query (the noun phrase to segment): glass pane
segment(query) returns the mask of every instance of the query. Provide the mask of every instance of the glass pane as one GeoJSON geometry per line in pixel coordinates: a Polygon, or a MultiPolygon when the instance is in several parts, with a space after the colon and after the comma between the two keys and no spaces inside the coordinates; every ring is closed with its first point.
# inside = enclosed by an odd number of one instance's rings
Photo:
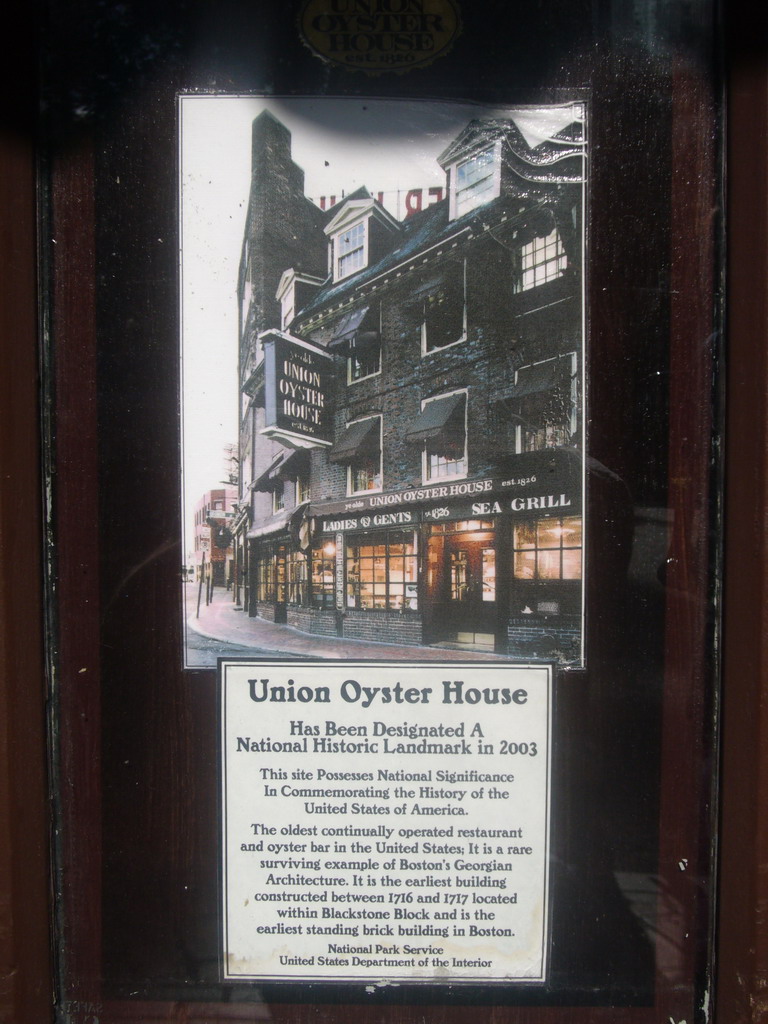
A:
{"type": "Polygon", "coordinates": [[[495,590],[495,549],[491,548],[485,548],[482,552],[482,601],[495,601],[496,597],[495,590]]]}
{"type": "Polygon", "coordinates": [[[538,554],[538,579],[559,579],[561,574],[560,559],[560,550],[540,550],[538,554]]]}
{"type": "Polygon", "coordinates": [[[560,520],[556,519],[539,521],[538,526],[538,546],[541,548],[559,548],[561,544],[562,528],[560,520]]]}
{"type": "Polygon", "coordinates": [[[562,520],[563,535],[562,542],[564,547],[580,547],[582,543],[582,521],[580,517],[570,517],[562,520]]]}
{"type": "Polygon", "coordinates": [[[563,550],[563,570],[562,579],[581,579],[581,549],[563,550]]]}
{"type": "Polygon", "coordinates": [[[534,551],[519,551],[515,553],[514,566],[514,576],[518,579],[535,579],[536,556],[534,551]]]}
{"type": "Polygon", "coordinates": [[[535,547],[536,527],[535,523],[524,523],[515,527],[514,534],[514,547],[518,548],[535,547]]]}

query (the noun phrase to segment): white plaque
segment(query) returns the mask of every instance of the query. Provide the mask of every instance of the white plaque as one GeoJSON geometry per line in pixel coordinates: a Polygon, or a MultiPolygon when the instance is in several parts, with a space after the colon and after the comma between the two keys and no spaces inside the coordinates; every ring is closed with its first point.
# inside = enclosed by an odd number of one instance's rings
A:
{"type": "Polygon", "coordinates": [[[550,789],[551,667],[535,666],[221,660],[223,974],[228,979],[380,982],[535,982],[545,980],[547,963],[550,789]]]}

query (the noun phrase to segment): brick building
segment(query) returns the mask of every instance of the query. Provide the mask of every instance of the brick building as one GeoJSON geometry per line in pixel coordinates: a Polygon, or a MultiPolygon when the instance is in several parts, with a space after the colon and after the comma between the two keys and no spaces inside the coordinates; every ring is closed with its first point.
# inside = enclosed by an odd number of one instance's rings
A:
{"type": "Polygon", "coordinates": [[[193,562],[195,569],[195,578],[200,579],[203,564],[210,566],[214,585],[223,587],[232,576],[234,551],[232,543],[231,526],[239,491],[233,486],[225,486],[205,493],[195,505],[193,527],[193,562]]]}
{"type": "Polygon", "coordinates": [[[240,273],[240,510],[236,521],[237,599],[247,613],[289,623],[304,631],[356,638],[496,651],[514,658],[579,661],[582,635],[583,351],[582,277],[584,144],[581,106],[513,110],[508,119],[473,120],[437,158],[446,176],[445,198],[398,222],[363,188],[322,212],[303,195],[303,173],[291,159],[289,131],[266,112],[253,125],[253,176],[240,273]]]}

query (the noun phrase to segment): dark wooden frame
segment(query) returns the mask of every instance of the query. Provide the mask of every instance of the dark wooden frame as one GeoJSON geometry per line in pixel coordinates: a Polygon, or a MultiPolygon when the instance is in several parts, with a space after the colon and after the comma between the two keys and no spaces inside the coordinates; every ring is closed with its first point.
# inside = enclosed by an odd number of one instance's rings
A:
{"type": "MultiPolygon", "coordinates": [[[[729,393],[725,601],[721,869],[716,998],[718,1022],[738,1024],[761,1020],[765,1012],[768,951],[761,910],[766,898],[764,865],[768,859],[768,835],[761,816],[768,773],[768,748],[764,743],[766,639],[764,604],[766,568],[764,514],[768,467],[765,339],[768,327],[768,306],[764,286],[767,266],[765,168],[768,164],[768,86],[764,22],[758,17],[752,26],[737,25],[730,72],[729,393]],[[748,53],[738,46],[747,35],[753,43],[748,53]]],[[[10,927],[3,927],[0,1014],[10,1023],[50,1019],[51,977],[49,942],[52,935],[47,849],[50,820],[46,781],[41,563],[36,538],[41,525],[37,462],[38,424],[34,200],[34,148],[28,132],[6,129],[0,152],[0,182],[9,201],[2,204],[3,250],[13,253],[0,302],[3,328],[2,379],[7,383],[0,436],[4,468],[14,486],[4,491],[0,509],[4,557],[0,607],[3,628],[0,736],[0,819],[9,824],[0,852],[0,869],[11,900],[2,906],[10,927]]],[[[58,313],[77,327],[80,343],[70,362],[57,367],[64,388],[62,413],[93,437],[93,415],[67,389],[67,375],[93,379],[93,334],[83,316],[82,298],[92,279],[88,202],[71,219],[56,222],[59,259],[78,269],[81,288],[62,297],[58,313]]],[[[96,668],[96,638],[86,618],[76,626],[77,651],[62,646],[59,656],[64,669],[96,668]]],[[[87,836],[80,834],[63,879],[65,897],[98,869],[87,836]]],[[[94,694],[85,679],[81,704],[71,708],[65,746],[72,750],[92,741],[93,733],[77,731],[93,708],[94,694]]],[[[91,825],[99,818],[94,751],[90,751],[78,776],[64,779],[89,804],[91,825]]],[[[68,174],[60,178],[62,194],[82,195],[91,157],[85,146],[69,158],[68,174]]],[[[79,541],[81,555],[93,550],[94,538],[82,514],[97,495],[84,492],[65,527],[79,541]]],[[[85,956],[68,964],[82,978],[97,982],[97,963],[85,956]]],[[[97,906],[76,909],[94,940],[98,926],[97,906]]],[[[305,1005],[280,1019],[335,1019],[305,1005]]],[[[67,573],[83,594],[78,564],[61,565],[65,587],[67,573]]],[[[61,446],[56,454],[63,468],[80,453],[61,446]]],[[[467,1009],[444,1010],[439,1019],[464,1019],[467,1009]]],[[[709,216],[704,209],[689,211],[694,220],[709,216]]],[[[94,578],[84,584],[98,598],[94,578]]],[[[400,1010],[391,1019],[408,1020],[407,1012],[400,1010]]],[[[673,731],[668,740],[671,757],[676,740],[673,731]]]]}

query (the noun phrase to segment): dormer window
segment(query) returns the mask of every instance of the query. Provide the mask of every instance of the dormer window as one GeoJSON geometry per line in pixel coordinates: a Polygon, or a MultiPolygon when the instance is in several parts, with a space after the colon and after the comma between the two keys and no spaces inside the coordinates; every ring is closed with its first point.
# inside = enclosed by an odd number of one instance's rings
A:
{"type": "Polygon", "coordinates": [[[361,190],[341,203],[339,209],[324,229],[329,239],[329,269],[335,282],[343,280],[374,263],[392,246],[392,235],[400,231],[400,224],[365,191],[361,190]]]}
{"type": "Polygon", "coordinates": [[[306,305],[323,282],[321,278],[306,274],[300,273],[291,268],[282,274],[275,297],[281,304],[281,316],[280,329],[287,332],[297,313],[306,305]]]}
{"type": "Polygon", "coordinates": [[[491,146],[470,155],[452,165],[450,169],[451,191],[450,214],[451,219],[456,219],[500,195],[501,143],[497,142],[491,146]]]}
{"type": "Polygon", "coordinates": [[[348,230],[339,234],[334,240],[336,257],[335,279],[339,280],[362,268],[367,265],[366,247],[366,222],[361,222],[348,230]]]}

